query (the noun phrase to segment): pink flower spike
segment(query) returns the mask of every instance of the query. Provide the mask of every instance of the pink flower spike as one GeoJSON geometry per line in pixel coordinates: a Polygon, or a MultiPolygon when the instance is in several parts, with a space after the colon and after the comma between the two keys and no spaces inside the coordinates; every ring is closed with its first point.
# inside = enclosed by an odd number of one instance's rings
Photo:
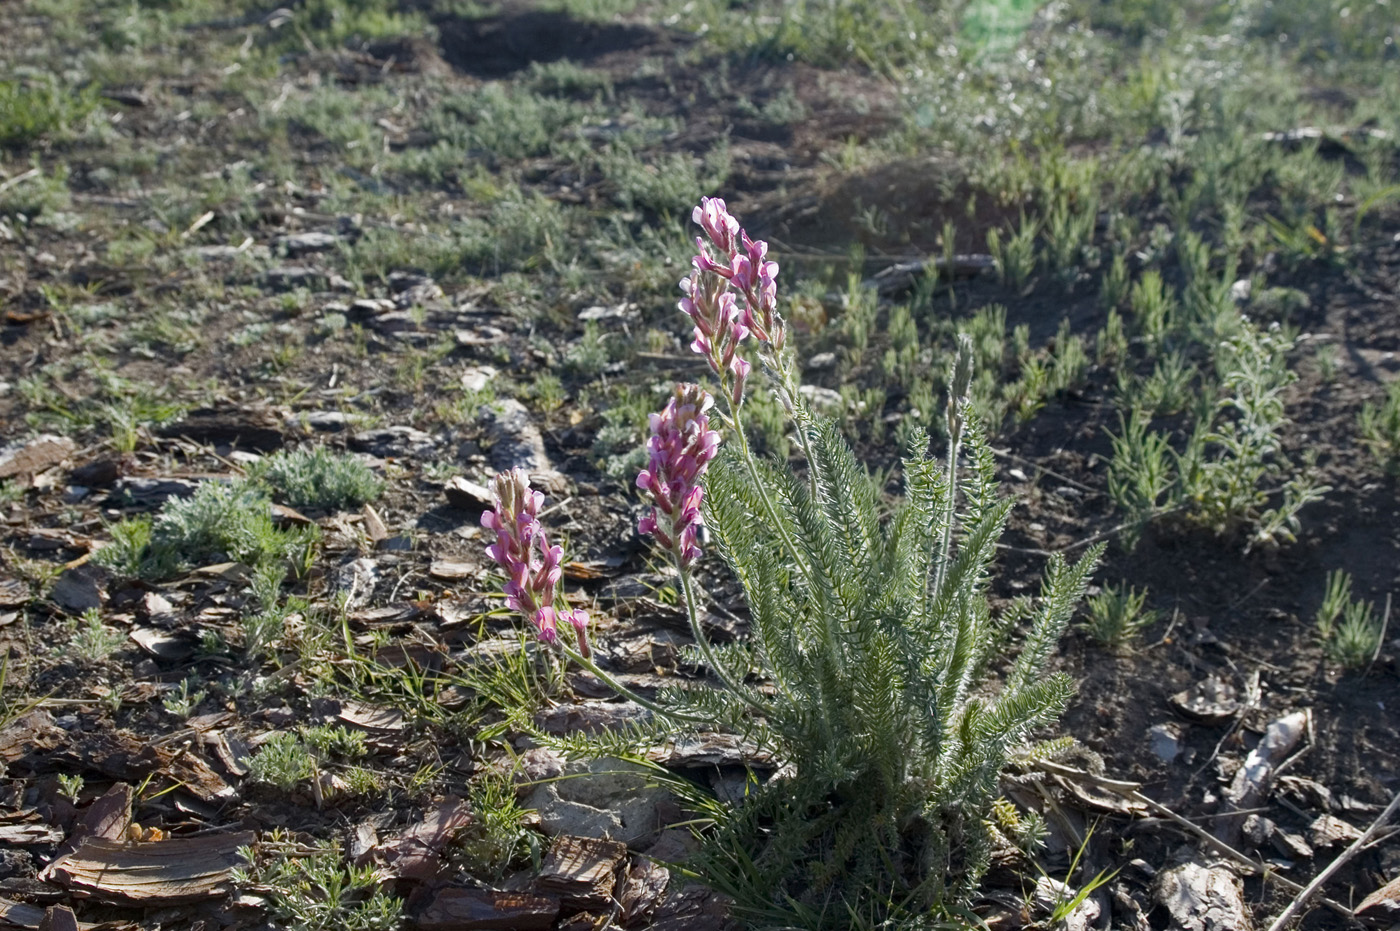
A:
{"type": "MultiPolygon", "coordinates": [[[[652,511],[638,522],[639,533],[654,535],[662,546],[674,552],[684,568],[701,554],[696,542],[703,517],[700,506],[703,496],[702,475],[718,450],[719,434],[709,428],[707,412],[714,402],[712,397],[696,385],[679,384],[663,411],[649,418],[653,435],[648,442],[649,465],[638,478],[638,487],[649,494],[652,511]]],[[[735,357],[729,364],[746,375],[748,363],[735,357]]]]}
{"type": "Polygon", "coordinates": [[[496,533],[496,540],[486,548],[487,555],[501,567],[507,578],[503,588],[508,606],[530,620],[542,641],[553,646],[557,641],[557,628],[554,604],[562,572],[563,547],[550,544],[538,517],[545,496],[530,487],[528,475],[521,469],[498,474],[490,484],[495,508],[482,515],[482,526],[496,533]]]}

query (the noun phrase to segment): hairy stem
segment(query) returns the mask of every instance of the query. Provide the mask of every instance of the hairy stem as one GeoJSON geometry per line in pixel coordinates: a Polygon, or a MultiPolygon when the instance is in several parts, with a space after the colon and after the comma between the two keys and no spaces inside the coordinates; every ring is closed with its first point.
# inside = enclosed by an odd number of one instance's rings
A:
{"type": "Polygon", "coordinates": [[[682,566],[678,556],[676,562],[680,575],[682,591],[685,599],[688,619],[694,640],[705,658],[707,664],[726,687],[761,714],[768,715],[773,711],[767,704],[754,697],[741,681],[730,672],[718,658],[702,628],[699,618],[698,601],[690,571],[682,566]]]}
{"type": "Polygon", "coordinates": [[[597,666],[592,659],[584,656],[561,641],[560,648],[567,658],[585,669],[598,678],[620,695],[663,718],[671,720],[679,720],[694,724],[706,723],[706,719],[700,716],[688,714],[665,708],[639,695],[624,685],[611,675],[597,666]]]}

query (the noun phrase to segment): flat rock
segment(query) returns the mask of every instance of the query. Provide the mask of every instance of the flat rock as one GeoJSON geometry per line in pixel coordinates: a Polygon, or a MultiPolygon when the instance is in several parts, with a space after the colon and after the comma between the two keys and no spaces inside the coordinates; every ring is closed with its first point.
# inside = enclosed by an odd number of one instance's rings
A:
{"type": "Polygon", "coordinates": [[[508,398],[481,407],[481,416],[486,421],[489,440],[491,444],[490,458],[493,468],[503,471],[519,468],[531,472],[546,472],[554,470],[545,450],[543,436],[523,404],[516,400],[508,398]]]}
{"type": "Polygon", "coordinates": [[[106,571],[90,563],[64,570],[58,577],[53,585],[49,596],[52,601],[70,613],[80,614],[88,610],[101,608],[108,575],[106,571]]]}
{"type": "Polygon", "coordinates": [[[566,761],[561,764],[561,778],[535,786],[522,804],[538,812],[542,829],[547,835],[607,838],[634,846],[655,834],[661,828],[657,806],[670,800],[670,793],[650,784],[645,768],[616,759],[600,759],[590,761],[566,761]]]}
{"type": "Polygon", "coordinates": [[[26,441],[10,444],[0,450],[0,479],[21,475],[32,475],[45,470],[64,461],[76,451],[76,445],[70,438],[54,435],[44,434],[26,441]]]}
{"type": "Polygon", "coordinates": [[[399,425],[358,432],[350,438],[351,449],[381,458],[426,458],[436,450],[439,441],[431,435],[405,425],[399,425]]]}
{"type": "Polygon", "coordinates": [[[171,498],[185,498],[194,495],[201,483],[193,480],[177,478],[162,479],[142,477],[124,477],[117,480],[112,487],[112,496],[120,501],[126,501],[141,507],[158,507],[171,498]]]}

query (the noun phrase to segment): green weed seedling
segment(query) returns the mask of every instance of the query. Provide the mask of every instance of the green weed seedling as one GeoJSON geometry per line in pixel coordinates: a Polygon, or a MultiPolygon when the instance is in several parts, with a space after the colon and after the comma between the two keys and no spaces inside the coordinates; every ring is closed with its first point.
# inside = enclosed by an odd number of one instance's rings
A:
{"type": "Polygon", "coordinates": [[[402,901],[383,890],[382,878],[373,863],[358,867],[345,861],[337,844],[330,842],[313,844],[293,843],[291,837],[278,829],[261,842],[258,849],[246,848],[239,852],[246,865],[233,871],[234,882],[269,899],[268,917],[282,927],[310,931],[394,931],[402,926],[402,901]]]}
{"type": "Polygon", "coordinates": [[[165,710],[174,716],[184,719],[191,717],[206,697],[206,691],[202,689],[191,691],[191,679],[183,679],[180,684],[178,691],[170,691],[162,700],[162,704],[165,710]]]}
{"type": "Polygon", "coordinates": [[[1363,441],[1388,475],[1400,475],[1400,382],[1393,382],[1388,388],[1384,402],[1366,402],[1358,415],[1358,430],[1363,441]]]}
{"type": "Polygon", "coordinates": [[[1088,617],[1079,625],[1100,644],[1115,649],[1121,648],[1158,619],[1158,611],[1144,608],[1148,592],[1125,586],[1106,586],[1099,594],[1088,597],[1088,617]]]}
{"type": "Polygon", "coordinates": [[[0,81],[0,148],[16,149],[32,144],[44,136],[69,131],[97,107],[97,87],[91,87],[81,90],[60,87],[56,79],[46,77],[42,79],[0,81]]]}
{"type": "Polygon", "coordinates": [[[384,484],[364,462],[354,456],[334,453],[325,447],[317,447],[278,452],[255,464],[249,471],[249,478],[271,489],[272,496],[294,507],[333,510],[353,509],[375,500],[383,493],[384,484]]]}
{"type": "Polygon", "coordinates": [[[528,810],[520,808],[515,784],[506,774],[487,771],[477,775],[471,782],[469,796],[474,818],[459,837],[456,847],[456,857],[463,867],[476,876],[498,881],[511,866],[527,860],[539,864],[542,852],[539,836],[524,825],[528,810]]]}
{"type": "Polygon", "coordinates": [[[1315,619],[1318,636],[1327,657],[1345,669],[1354,670],[1369,666],[1378,655],[1389,619],[1390,603],[1388,598],[1384,615],[1378,618],[1371,602],[1357,600],[1352,597],[1352,577],[1342,569],[1328,574],[1324,597],[1315,619]]]}

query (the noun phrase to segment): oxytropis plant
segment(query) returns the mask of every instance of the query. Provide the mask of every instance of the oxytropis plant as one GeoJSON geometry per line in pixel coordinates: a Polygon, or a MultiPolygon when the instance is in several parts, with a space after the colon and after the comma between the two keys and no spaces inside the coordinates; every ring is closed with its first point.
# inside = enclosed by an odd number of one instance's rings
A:
{"type": "MultiPolygon", "coordinates": [[[[648,466],[636,482],[650,507],[639,525],[675,563],[699,662],[718,683],[666,690],[650,703],[657,727],[628,736],[634,741],[663,740],[679,728],[731,728],[772,751],[783,767],[738,804],[708,808],[715,820],[691,865],[706,882],[734,897],[736,914],[758,927],[848,928],[854,919],[917,924],[951,916],[976,885],[993,847],[992,814],[1001,771],[1012,755],[1038,752],[1025,742],[1031,729],[1054,721],[1072,693],[1068,677],[1045,671],[1049,656],[1069,620],[1100,550],[1071,565],[1053,556],[1036,603],[1002,618],[994,615],[987,598],[995,552],[1011,503],[997,497],[991,455],[970,407],[971,348],[961,345],[946,414],[949,445],[941,456],[931,455],[927,435],[916,437],[903,464],[904,495],[891,506],[831,421],[813,415],[797,389],[796,366],[776,299],[777,266],[717,199],[705,199],[693,216],[703,231],[679,308],[695,322],[692,348],[708,360],[722,406],[698,385],[678,385],[663,411],[652,416],[648,466]],[[696,572],[702,521],[746,595],[751,635],[743,642],[714,647],[701,624],[702,594],[696,572]],[[745,434],[744,399],[755,361],[790,419],[802,461],[783,464],[756,456],[745,434]],[[994,682],[987,669],[1007,649],[1009,625],[1030,616],[1019,651],[994,682]]],[[[496,478],[497,509],[483,519],[500,537],[490,553],[508,571],[511,602],[563,653],[612,682],[588,656],[559,639],[552,611],[558,562],[538,525],[538,503],[516,473],[496,478]]],[[[581,647],[586,619],[570,614],[581,647]]]]}

